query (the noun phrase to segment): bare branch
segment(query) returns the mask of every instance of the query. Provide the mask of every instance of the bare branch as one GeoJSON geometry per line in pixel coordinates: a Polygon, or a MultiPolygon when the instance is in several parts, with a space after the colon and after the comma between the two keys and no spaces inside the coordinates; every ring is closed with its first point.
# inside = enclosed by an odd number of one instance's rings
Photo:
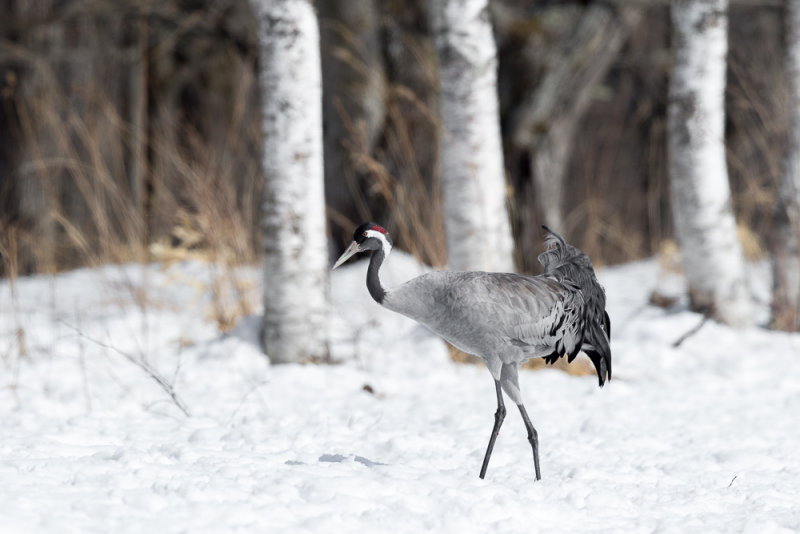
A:
{"type": "Polygon", "coordinates": [[[59,321],[72,330],[80,337],[101,347],[112,351],[120,355],[143,371],[160,386],[163,391],[170,397],[175,405],[189,418],[191,415],[183,401],[179,398],[174,390],[173,386],[162,377],[149,365],[145,362],[111,345],[89,336],[74,326],[63,320],[59,321]]]}
{"type": "Polygon", "coordinates": [[[690,337],[697,333],[705,324],[708,321],[709,317],[708,315],[703,315],[701,321],[695,326],[680,336],[677,340],[672,343],[672,348],[677,348],[690,337]]]}

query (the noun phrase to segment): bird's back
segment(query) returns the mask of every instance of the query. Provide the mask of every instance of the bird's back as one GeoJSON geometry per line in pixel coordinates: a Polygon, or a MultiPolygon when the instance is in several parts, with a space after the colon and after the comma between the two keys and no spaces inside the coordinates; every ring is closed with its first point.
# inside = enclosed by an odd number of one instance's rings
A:
{"type": "MultiPolygon", "coordinates": [[[[606,378],[611,379],[611,357],[610,342],[611,328],[610,319],[605,309],[606,299],[604,290],[597,280],[593,266],[588,256],[574,246],[567,244],[559,235],[545,227],[549,234],[547,241],[548,249],[540,255],[538,259],[544,268],[544,276],[552,278],[572,287],[582,295],[581,322],[581,332],[582,342],[580,347],[592,361],[597,371],[600,387],[604,384],[606,378]]],[[[564,353],[557,353],[550,356],[552,362],[564,353]]],[[[569,353],[569,362],[576,354],[569,353]]]]}
{"type": "Polygon", "coordinates": [[[536,357],[545,357],[550,363],[565,355],[571,360],[583,349],[595,364],[601,386],[611,373],[609,339],[610,327],[605,309],[605,297],[602,287],[598,284],[587,256],[559,239],[550,243],[552,248],[539,257],[546,271],[537,277],[508,273],[438,271],[425,274],[389,291],[383,306],[412,318],[425,325],[458,348],[487,360],[498,358],[505,363],[520,362],[536,357]]]}
{"type": "Polygon", "coordinates": [[[548,356],[555,347],[560,330],[566,322],[562,320],[575,294],[555,280],[507,273],[441,271],[425,274],[389,292],[385,305],[424,324],[462,350],[486,358],[496,356],[509,361],[548,356]]]}

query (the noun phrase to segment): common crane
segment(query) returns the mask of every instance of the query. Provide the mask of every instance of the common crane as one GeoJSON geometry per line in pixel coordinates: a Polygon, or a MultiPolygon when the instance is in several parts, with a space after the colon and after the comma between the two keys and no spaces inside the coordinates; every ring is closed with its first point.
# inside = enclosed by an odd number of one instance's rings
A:
{"type": "Polygon", "coordinates": [[[384,228],[374,222],[365,222],[354,231],[354,240],[334,264],[334,269],[359,252],[372,251],[367,273],[366,285],[373,299],[383,307],[411,318],[424,325],[464,352],[478,356],[484,361],[495,382],[497,405],[492,432],[480,471],[480,478],[484,478],[497,436],[506,413],[502,391],[516,403],[528,432],[528,439],[532,448],[536,481],[540,479],[538,435],[524,407],[518,381],[518,366],[529,359],[541,357],[551,364],[564,355],[571,362],[581,350],[586,353],[594,364],[601,388],[611,376],[610,320],[605,308],[605,292],[597,281],[591,261],[586,254],[565,242],[563,238],[548,228],[547,250],[537,257],[544,268],[543,274],[535,276],[508,273],[440,271],[425,273],[395,288],[385,289],[379,279],[379,270],[392,248],[392,240],[384,228]]]}

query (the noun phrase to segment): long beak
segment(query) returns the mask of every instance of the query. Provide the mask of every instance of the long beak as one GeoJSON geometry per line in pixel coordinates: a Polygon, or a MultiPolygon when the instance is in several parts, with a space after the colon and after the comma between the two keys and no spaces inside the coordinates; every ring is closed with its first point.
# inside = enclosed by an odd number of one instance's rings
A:
{"type": "Polygon", "coordinates": [[[359,244],[354,240],[345,251],[339,258],[334,265],[332,269],[335,269],[348,260],[352,256],[361,251],[359,244]]]}

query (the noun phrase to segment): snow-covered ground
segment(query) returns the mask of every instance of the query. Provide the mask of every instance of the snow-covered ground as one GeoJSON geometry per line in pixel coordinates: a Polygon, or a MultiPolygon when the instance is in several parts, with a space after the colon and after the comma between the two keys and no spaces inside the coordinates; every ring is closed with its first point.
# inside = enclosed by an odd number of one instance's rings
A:
{"type": "MultiPolygon", "coordinates": [[[[646,261],[600,271],[612,317],[613,381],[600,390],[595,377],[573,377],[556,370],[520,373],[523,395],[541,441],[542,482],[535,483],[529,445],[517,411],[510,407],[485,480],[477,476],[493,421],[495,388],[485,368],[451,363],[443,343],[421,327],[372,303],[364,286],[364,261],[333,272],[331,330],[336,365],[270,366],[257,348],[258,316],[243,319],[230,334],[220,334],[209,315],[211,267],[197,262],[168,267],[128,265],[21,279],[13,287],[0,281],[0,533],[348,532],[699,532],[798,532],[800,524],[800,337],[758,329],[734,330],[709,322],[675,349],[671,343],[698,324],[700,317],[683,309],[667,311],[645,304],[659,276],[656,261],[646,261]],[[191,415],[187,417],[167,393],[170,386],[191,415]],[[161,387],[142,366],[158,374],[168,387],[161,387]]],[[[396,252],[384,267],[397,282],[419,270],[410,258],[396,252]]],[[[257,269],[240,274],[257,282],[257,269]]]]}

